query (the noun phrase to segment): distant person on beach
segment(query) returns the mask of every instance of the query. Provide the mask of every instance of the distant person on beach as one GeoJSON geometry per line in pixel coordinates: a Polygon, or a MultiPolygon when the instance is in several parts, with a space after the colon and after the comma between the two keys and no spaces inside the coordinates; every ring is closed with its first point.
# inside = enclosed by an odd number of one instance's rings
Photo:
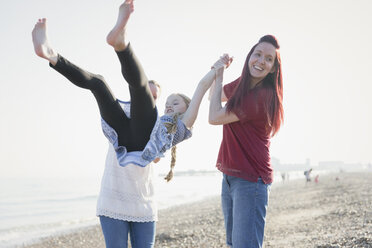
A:
{"type": "Polygon", "coordinates": [[[262,247],[263,242],[266,212],[270,188],[273,181],[273,171],[269,154],[270,138],[277,133],[283,121],[283,108],[282,104],[283,94],[283,88],[281,62],[278,42],[274,36],[266,35],[261,38],[258,43],[254,45],[247,57],[240,78],[222,87],[223,68],[218,69],[217,78],[211,92],[209,115],[209,122],[213,125],[223,125],[223,137],[218,156],[216,166],[223,173],[222,192],[222,207],[225,223],[227,245],[235,248],[262,247]],[[226,105],[222,106],[222,101],[227,101],[226,105]]]}
{"type": "Polygon", "coordinates": [[[305,179],[306,177],[306,182],[311,182],[311,176],[312,168],[308,169],[310,170],[304,171],[305,179]]]}
{"type": "MultiPolygon", "coordinates": [[[[48,42],[46,30],[46,19],[39,19],[32,32],[34,48],[37,55],[49,61],[50,66],[77,86],[91,91],[97,101],[101,117],[102,129],[109,142],[109,148],[97,206],[97,210],[105,240],[106,247],[111,248],[127,247],[129,233],[131,242],[133,248],[153,247],[155,236],[155,222],[157,218],[157,208],[154,195],[154,178],[152,162],[164,156],[165,152],[178,143],[191,137],[191,128],[195,122],[200,104],[204,95],[215,79],[217,70],[228,65],[220,62],[201,79],[194,93],[192,100],[182,94],[173,94],[168,97],[165,108],[165,115],[159,117],[155,102],[157,98],[159,89],[148,80],[140,63],[134,53],[131,46],[125,38],[125,28],[130,16],[134,9],[133,0],[126,0],[120,7],[117,21],[114,27],[107,36],[107,41],[115,50],[121,64],[122,73],[129,86],[131,102],[124,102],[115,98],[102,76],[85,71],[73,64],[54,50],[48,42]]],[[[172,156],[171,169],[175,162],[175,150],[172,148],[172,156]]],[[[172,169],[166,178],[169,181],[172,177],[172,169]]]]}
{"type": "Polygon", "coordinates": [[[282,181],[284,184],[286,177],[286,173],[282,172],[281,175],[282,181]]]}

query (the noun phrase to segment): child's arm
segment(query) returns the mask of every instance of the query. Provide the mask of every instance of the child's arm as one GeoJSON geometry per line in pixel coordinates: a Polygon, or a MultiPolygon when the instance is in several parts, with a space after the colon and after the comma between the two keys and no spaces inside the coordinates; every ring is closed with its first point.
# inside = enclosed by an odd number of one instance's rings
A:
{"type": "Polygon", "coordinates": [[[187,128],[191,128],[193,125],[197,117],[199,108],[203,97],[208,89],[209,88],[210,88],[215,79],[216,75],[216,70],[222,68],[222,69],[231,63],[231,59],[226,60],[226,56],[228,56],[229,55],[224,55],[224,57],[217,61],[209,72],[202,78],[197,87],[195,91],[189,106],[182,118],[183,123],[184,123],[187,128]]]}
{"type": "Polygon", "coordinates": [[[195,91],[191,101],[188,108],[181,119],[187,128],[191,128],[193,125],[197,117],[199,108],[203,97],[213,82],[215,78],[215,70],[211,69],[201,80],[198,85],[195,91]]]}

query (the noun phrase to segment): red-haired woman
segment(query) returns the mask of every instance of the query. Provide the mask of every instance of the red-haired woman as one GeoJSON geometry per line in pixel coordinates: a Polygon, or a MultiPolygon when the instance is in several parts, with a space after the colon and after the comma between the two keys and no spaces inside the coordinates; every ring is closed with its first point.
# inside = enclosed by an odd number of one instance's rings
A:
{"type": "MultiPolygon", "coordinates": [[[[283,121],[283,108],[282,104],[283,88],[281,62],[278,43],[275,37],[271,35],[266,35],[252,48],[247,57],[241,76],[236,80],[222,87],[223,68],[218,70],[215,85],[210,99],[209,122],[213,125],[223,125],[223,136],[216,165],[223,174],[222,191],[222,207],[225,223],[227,244],[235,248],[262,247],[266,212],[270,187],[273,180],[273,171],[270,160],[269,146],[271,137],[277,133],[283,121]],[[226,106],[222,106],[221,101],[227,101],[226,106]]],[[[220,63],[232,60],[226,55],[221,58],[220,63]]]]}

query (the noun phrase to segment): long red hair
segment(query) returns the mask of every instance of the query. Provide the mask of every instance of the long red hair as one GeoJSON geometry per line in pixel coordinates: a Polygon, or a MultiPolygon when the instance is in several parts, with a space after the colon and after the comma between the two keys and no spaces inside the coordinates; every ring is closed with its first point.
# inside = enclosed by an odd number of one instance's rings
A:
{"type": "Polygon", "coordinates": [[[279,130],[283,122],[284,117],[283,102],[283,90],[282,73],[281,60],[279,50],[280,46],[275,36],[271,35],[264,35],[259,41],[256,45],[254,45],[248,54],[245,62],[241,76],[237,79],[239,82],[232,96],[227,103],[227,111],[230,112],[237,109],[241,107],[243,100],[251,89],[251,81],[252,77],[249,71],[249,67],[248,63],[251,56],[257,45],[263,42],[271,43],[276,49],[276,55],[274,65],[275,70],[273,73],[269,73],[262,81],[262,87],[264,87],[272,90],[272,97],[268,98],[265,105],[265,109],[268,119],[267,127],[270,130],[271,136],[274,136],[279,130]]]}

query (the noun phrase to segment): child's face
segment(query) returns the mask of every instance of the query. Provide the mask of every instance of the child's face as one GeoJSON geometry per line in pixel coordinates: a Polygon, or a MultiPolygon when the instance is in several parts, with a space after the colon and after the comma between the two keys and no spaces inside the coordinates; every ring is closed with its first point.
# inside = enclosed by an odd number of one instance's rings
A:
{"type": "Polygon", "coordinates": [[[187,110],[187,106],[185,102],[182,97],[176,94],[171,94],[167,99],[165,109],[165,115],[173,115],[177,113],[182,114],[187,110]]]}

